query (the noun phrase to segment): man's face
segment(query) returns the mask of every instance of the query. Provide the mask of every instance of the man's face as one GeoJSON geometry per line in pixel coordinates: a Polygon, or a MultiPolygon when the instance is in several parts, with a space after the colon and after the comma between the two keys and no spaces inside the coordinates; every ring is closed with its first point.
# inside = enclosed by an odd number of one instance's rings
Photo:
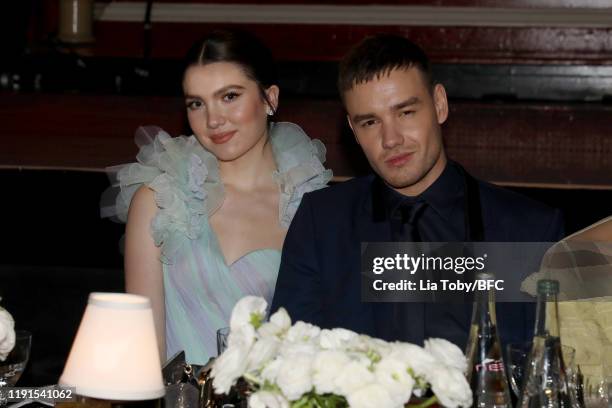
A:
{"type": "Polygon", "coordinates": [[[433,183],[443,171],[446,161],[442,140],[440,126],[447,118],[448,108],[445,90],[442,85],[436,85],[432,93],[421,72],[417,68],[393,69],[389,74],[355,86],[344,94],[349,123],[372,168],[393,188],[406,195],[418,195],[433,183]]]}

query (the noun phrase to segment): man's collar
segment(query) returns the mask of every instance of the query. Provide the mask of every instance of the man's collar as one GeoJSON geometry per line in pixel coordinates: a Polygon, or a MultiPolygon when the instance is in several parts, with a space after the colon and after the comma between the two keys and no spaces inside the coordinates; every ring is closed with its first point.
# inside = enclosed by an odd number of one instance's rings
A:
{"type": "Polygon", "coordinates": [[[387,221],[392,210],[401,202],[408,200],[420,200],[424,201],[444,219],[449,220],[452,218],[457,205],[461,203],[464,195],[464,179],[462,173],[454,162],[448,161],[441,175],[422,193],[415,197],[410,197],[403,195],[387,185],[380,177],[375,177],[372,186],[372,220],[375,222],[382,222],[387,221]]]}

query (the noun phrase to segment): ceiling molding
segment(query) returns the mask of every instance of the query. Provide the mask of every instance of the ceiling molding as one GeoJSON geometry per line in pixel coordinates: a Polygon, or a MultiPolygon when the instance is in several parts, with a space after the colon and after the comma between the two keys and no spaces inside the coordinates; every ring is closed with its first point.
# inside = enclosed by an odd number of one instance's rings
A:
{"type": "MultiPolygon", "coordinates": [[[[152,13],[152,22],[214,23],[347,25],[406,26],[463,26],[486,27],[543,27],[608,28],[612,27],[612,9],[560,8],[506,8],[472,7],[400,6],[370,5],[276,5],[230,4],[162,3],[154,3],[152,13]]],[[[145,2],[114,2],[106,3],[98,2],[95,9],[95,16],[98,21],[139,22],[143,21],[145,12],[145,2]]]]}

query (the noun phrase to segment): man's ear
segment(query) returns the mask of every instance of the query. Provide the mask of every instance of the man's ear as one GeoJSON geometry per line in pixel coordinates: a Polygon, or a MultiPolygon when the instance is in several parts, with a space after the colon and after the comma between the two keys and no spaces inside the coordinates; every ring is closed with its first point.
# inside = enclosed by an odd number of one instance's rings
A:
{"type": "Polygon", "coordinates": [[[267,99],[267,102],[271,105],[270,108],[272,108],[273,112],[276,112],[278,108],[279,95],[280,91],[279,87],[275,85],[273,85],[268,88],[265,91],[267,99]]]}
{"type": "Polygon", "coordinates": [[[356,133],[354,129],[353,124],[351,120],[349,115],[347,113],[346,117],[348,124],[351,129],[355,139],[358,144],[360,144],[359,141],[358,137],[357,139],[356,133]]]}
{"type": "Polygon", "coordinates": [[[446,92],[444,86],[441,84],[436,84],[433,91],[433,96],[434,104],[436,112],[437,120],[439,124],[443,124],[447,120],[448,116],[448,102],[446,92]]]}

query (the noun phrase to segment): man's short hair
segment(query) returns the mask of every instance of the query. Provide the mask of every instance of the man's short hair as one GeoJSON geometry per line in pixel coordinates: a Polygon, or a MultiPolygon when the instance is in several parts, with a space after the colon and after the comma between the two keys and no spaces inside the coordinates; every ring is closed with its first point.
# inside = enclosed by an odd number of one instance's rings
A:
{"type": "Polygon", "coordinates": [[[353,47],[344,57],[339,64],[338,89],[343,100],[345,92],[351,90],[355,85],[368,82],[375,78],[379,78],[384,75],[388,75],[393,69],[407,69],[413,67],[417,68],[422,74],[425,81],[429,88],[433,90],[433,83],[429,59],[423,50],[417,45],[404,37],[388,34],[381,34],[369,37],[353,47]]]}

